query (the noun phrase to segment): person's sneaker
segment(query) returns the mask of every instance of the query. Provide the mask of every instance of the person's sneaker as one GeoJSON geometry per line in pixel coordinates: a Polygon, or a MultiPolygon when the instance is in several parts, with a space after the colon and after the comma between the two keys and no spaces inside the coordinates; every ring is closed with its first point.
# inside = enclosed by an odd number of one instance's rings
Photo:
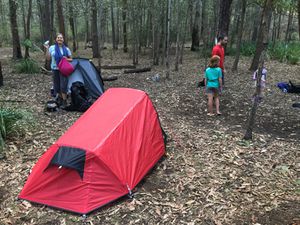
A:
{"type": "Polygon", "coordinates": [[[62,105],[61,103],[60,108],[64,110],[65,109],[67,108],[67,100],[62,100],[62,105]]]}

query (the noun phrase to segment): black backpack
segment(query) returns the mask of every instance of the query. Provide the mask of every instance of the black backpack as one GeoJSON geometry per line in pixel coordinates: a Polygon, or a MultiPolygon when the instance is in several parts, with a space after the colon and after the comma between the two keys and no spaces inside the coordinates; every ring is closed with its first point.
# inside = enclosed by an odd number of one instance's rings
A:
{"type": "Polygon", "coordinates": [[[82,82],[76,81],[78,82],[74,82],[71,87],[71,104],[65,109],[68,111],[74,111],[85,112],[93,103],[93,102],[92,98],[88,95],[88,92],[86,88],[82,82]]]}

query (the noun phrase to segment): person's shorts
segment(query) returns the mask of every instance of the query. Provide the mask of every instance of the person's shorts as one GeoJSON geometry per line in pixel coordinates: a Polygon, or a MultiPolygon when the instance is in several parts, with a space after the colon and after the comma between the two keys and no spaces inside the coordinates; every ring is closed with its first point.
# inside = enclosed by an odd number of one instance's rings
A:
{"type": "Polygon", "coordinates": [[[57,93],[67,93],[68,85],[68,78],[60,74],[59,70],[52,70],[53,74],[53,80],[54,92],[57,93]]]}
{"type": "Polygon", "coordinates": [[[207,88],[206,91],[207,94],[219,95],[220,93],[220,89],[218,88],[207,88]]]}

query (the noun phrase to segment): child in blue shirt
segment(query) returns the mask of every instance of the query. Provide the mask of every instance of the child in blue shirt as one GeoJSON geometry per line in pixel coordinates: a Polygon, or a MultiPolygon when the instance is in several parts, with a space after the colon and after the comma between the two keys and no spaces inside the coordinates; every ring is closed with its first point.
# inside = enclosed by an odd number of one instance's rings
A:
{"type": "Polygon", "coordinates": [[[205,72],[205,77],[204,75],[205,81],[206,93],[208,97],[208,111],[207,115],[210,116],[214,115],[213,110],[213,102],[215,102],[216,109],[216,113],[217,115],[221,115],[219,108],[219,96],[221,92],[222,88],[222,72],[221,68],[218,67],[220,59],[220,57],[216,55],[215,55],[210,58],[210,59],[208,67],[205,72]]]}

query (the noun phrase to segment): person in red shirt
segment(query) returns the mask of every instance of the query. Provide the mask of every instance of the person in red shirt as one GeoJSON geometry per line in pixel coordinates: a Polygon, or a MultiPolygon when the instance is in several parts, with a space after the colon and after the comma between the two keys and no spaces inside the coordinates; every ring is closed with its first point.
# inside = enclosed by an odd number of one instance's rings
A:
{"type": "Polygon", "coordinates": [[[220,57],[220,61],[219,66],[221,68],[222,72],[222,83],[224,86],[224,76],[226,71],[224,65],[225,53],[224,48],[226,45],[228,41],[228,37],[226,36],[219,36],[218,39],[218,43],[213,47],[212,52],[212,56],[217,55],[220,57]]]}

